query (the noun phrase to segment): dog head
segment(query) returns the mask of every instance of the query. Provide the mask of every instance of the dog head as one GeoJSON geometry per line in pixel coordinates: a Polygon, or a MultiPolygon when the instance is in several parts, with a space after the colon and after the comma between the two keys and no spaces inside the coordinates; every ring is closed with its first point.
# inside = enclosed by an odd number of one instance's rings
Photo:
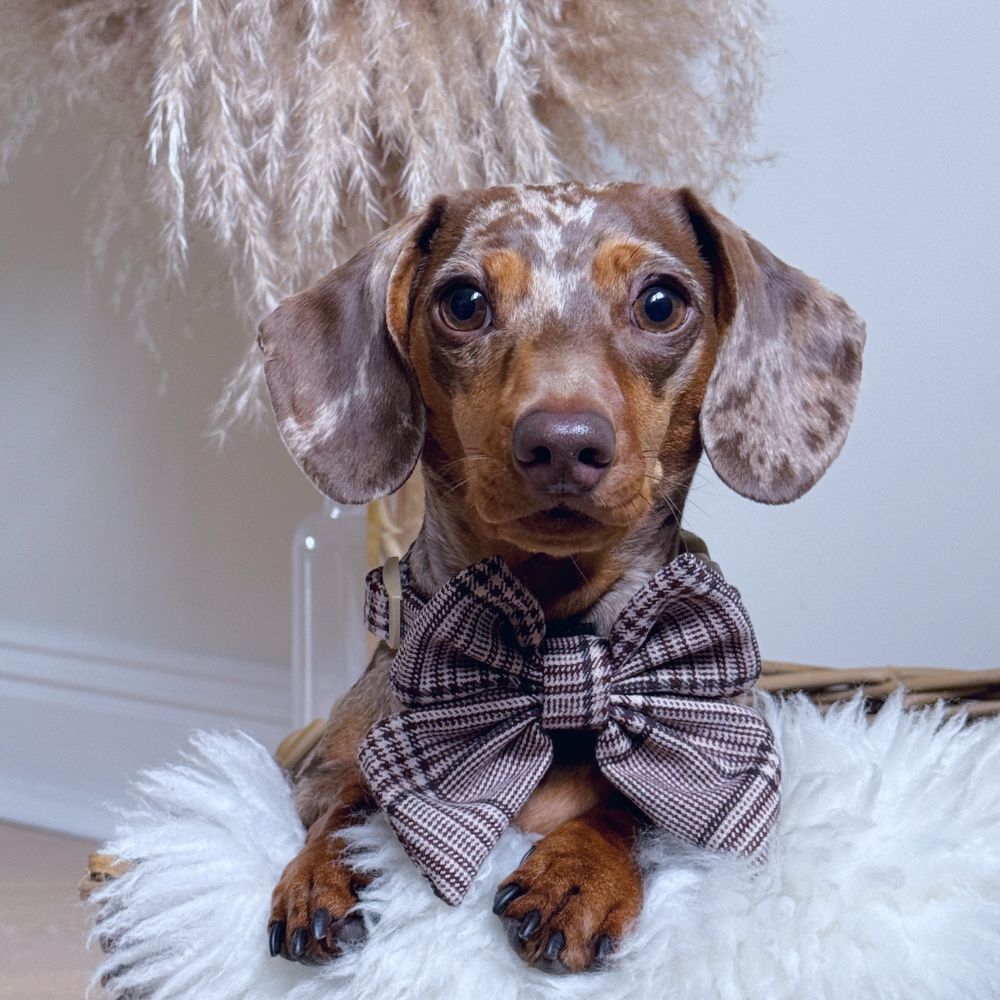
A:
{"type": "Polygon", "coordinates": [[[678,514],[703,446],[719,476],[740,494],[764,503],[788,503],[810,489],[840,451],[852,420],[860,380],[864,325],[841,299],[779,259],[688,190],[622,183],[599,186],[502,187],[441,197],[391,229],[312,288],[283,302],[260,326],[266,377],[283,440],[321,491],[341,502],[363,503],[397,490],[423,454],[428,479],[462,508],[462,518],[481,537],[531,552],[567,555],[614,545],[657,510],[678,514]]]}

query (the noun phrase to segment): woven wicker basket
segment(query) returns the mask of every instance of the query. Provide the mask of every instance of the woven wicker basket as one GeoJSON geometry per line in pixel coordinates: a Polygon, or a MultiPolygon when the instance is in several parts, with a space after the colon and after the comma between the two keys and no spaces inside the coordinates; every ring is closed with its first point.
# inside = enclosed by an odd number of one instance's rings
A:
{"type": "Polygon", "coordinates": [[[778,694],[803,692],[818,705],[825,706],[852,699],[861,691],[872,712],[876,712],[888,696],[899,688],[903,689],[904,706],[908,709],[922,708],[943,701],[949,716],[963,710],[970,718],[1000,713],[1000,670],[971,672],[962,670],[908,667],[866,667],[847,669],[836,669],[765,660],[756,689],[778,694]]]}

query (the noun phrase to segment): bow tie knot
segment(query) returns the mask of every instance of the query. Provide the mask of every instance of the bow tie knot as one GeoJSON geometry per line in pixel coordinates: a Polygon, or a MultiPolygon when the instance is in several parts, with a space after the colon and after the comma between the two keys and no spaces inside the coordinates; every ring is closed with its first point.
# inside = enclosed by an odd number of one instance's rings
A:
{"type": "Polygon", "coordinates": [[[571,634],[558,636],[547,636],[540,648],[542,684],[541,725],[544,730],[601,730],[607,725],[610,702],[610,689],[612,668],[610,647],[606,640],[593,634],[571,634]]]}

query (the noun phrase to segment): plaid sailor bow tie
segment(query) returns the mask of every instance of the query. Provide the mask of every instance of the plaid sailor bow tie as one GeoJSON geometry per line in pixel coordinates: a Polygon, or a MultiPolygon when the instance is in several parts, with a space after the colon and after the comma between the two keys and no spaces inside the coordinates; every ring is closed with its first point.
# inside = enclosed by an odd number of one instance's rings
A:
{"type": "MultiPolygon", "coordinates": [[[[596,729],[596,762],[605,776],[658,826],[687,842],[748,857],[761,855],[778,810],[780,766],[772,732],[756,710],[724,700],[748,690],[761,671],[756,639],[737,591],[700,558],[684,553],[654,575],[624,607],[608,635],[547,633],[543,609],[498,556],[467,567],[427,601],[409,585],[406,562],[401,563],[401,640],[391,671],[392,687],[404,710],[375,723],[360,747],[359,760],[373,792],[408,855],[450,905],[459,904],[492,846],[544,776],[554,757],[549,730],[596,729]]],[[[390,601],[380,568],[367,578],[366,617],[370,631],[386,639],[390,632],[390,601]]]]}

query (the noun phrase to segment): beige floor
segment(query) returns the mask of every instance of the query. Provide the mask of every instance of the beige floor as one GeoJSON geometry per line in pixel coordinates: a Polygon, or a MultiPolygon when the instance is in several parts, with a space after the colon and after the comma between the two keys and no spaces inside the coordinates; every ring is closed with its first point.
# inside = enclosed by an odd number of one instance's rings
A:
{"type": "Polygon", "coordinates": [[[99,960],[99,951],[86,949],[87,921],[76,890],[86,867],[87,855],[95,847],[90,841],[0,822],[0,1000],[82,1000],[92,972],[99,960]]]}

